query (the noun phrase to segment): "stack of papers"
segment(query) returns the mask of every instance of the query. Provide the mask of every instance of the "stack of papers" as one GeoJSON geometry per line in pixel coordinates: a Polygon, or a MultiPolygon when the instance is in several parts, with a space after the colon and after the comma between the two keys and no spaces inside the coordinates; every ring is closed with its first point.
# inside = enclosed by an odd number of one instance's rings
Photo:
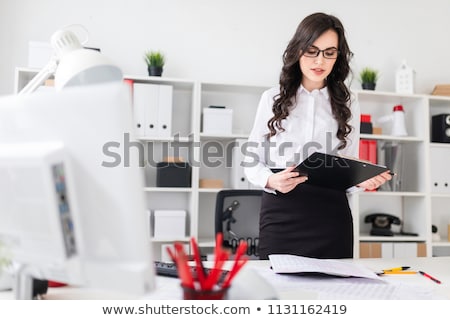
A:
{"type": "Polygon", "coordinates": [[[268,256],[273,270],[277,274],[286,274],[315,275],[319,274],[340,277],[354,277],[371,279],[383,281],[376,273],[366,267],[355,263],[332,259],[318,259],[286,254],[273,254],[268,256]]]}

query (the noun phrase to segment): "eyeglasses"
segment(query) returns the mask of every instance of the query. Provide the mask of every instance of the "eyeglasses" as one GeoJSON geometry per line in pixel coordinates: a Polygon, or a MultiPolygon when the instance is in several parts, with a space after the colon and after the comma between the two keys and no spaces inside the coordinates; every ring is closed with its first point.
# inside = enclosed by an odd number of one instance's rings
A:
{"type": "Polygon", "coordinates": [[[307,57],[318,57],[318,56],[321,52],[323,56],[326,59],[336,59],[338,56],[339,52],[337,49],[333,47],[322,50],[314,46],[310,47],[304,51],[303,55],[307,57]]]}

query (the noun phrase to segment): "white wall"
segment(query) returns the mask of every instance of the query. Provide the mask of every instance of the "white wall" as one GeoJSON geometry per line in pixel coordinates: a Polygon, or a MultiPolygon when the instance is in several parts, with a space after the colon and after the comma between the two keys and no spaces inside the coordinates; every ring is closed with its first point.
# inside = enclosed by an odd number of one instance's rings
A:
{"type": "MultiPolygon", "coordinates": [[[[364,65],[381,69],[381,78],[377,86],[379,90],[394,91],[395,71],[403,58],[416,70],[416,93],[430,93],[436,83],[450,83],[450,39],[450,0],[430,0],[426,1],[390,0],[365,1],[355,0],[316,0],[312,1],[288,0],[69,0],[0,0],[0,94],[13,93],[14,71],[15,66],[28,66],[28,41],[48,41],[54,31],[65,25],[75,23],[83,24],[89,31],[90,39],[87,45],[98,47],[121,67],[126,75],[145,75],[147,71],[142,56],[147,49],[160,49],[166,53],[167,59],[164,76],[205,81],[260,84],[264,85],[277,83],[283,50],[303,17],[315,11],[322,11],[337,15],[344,23],[351,48],[354,53],[353,68],[356,74],[364,65]]],[[[352,85],[359,88],[359,83],[355,80],[352,85]]]]}

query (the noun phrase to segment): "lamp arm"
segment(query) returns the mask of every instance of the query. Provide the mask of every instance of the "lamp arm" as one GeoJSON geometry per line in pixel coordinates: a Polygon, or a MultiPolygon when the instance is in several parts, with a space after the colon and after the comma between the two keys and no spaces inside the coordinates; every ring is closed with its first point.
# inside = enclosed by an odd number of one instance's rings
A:
{"type": "Polygon", "coordinates": [[[52,57],[45,67],[21,90],[20,91],[17,95],[25,95],[29,94],[33,92],[46,80],[53,74],[54,74],[57,68],[58,64],[56,57],[52,57]]]}

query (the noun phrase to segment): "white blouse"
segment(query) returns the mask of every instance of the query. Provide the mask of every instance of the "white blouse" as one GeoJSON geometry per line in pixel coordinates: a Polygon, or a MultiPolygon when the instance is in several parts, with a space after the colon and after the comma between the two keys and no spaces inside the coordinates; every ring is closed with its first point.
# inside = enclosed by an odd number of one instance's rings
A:
{"type": "Polygon", "coordinates": [[[360,111],[356,100],[351,103],[352,116],[349,124],[354,128],[347,138],[347,146],[341,150],[336,150],[340,143],[336,135],[338,125],[332,114],[328,91],[326,87],[319,90],[308,91],[301,85],[297,91],[296,102],[292,107],[288,117],[280,122],[285,132],[279,132],[267,141],[266,135],[269,131],[267,123],[272,116],[273,97],[279,93],[279,89],[275,87],[264,92],[260,100],[253,127],[245,147],[244,170],[249,181],[253,184],[265,188],[268,179],[272,172],[269,168],[284,168],[293,164],[298,164],[314,152],[333,153],[358,158],[359,154],[360,120],[360,111]]]}

